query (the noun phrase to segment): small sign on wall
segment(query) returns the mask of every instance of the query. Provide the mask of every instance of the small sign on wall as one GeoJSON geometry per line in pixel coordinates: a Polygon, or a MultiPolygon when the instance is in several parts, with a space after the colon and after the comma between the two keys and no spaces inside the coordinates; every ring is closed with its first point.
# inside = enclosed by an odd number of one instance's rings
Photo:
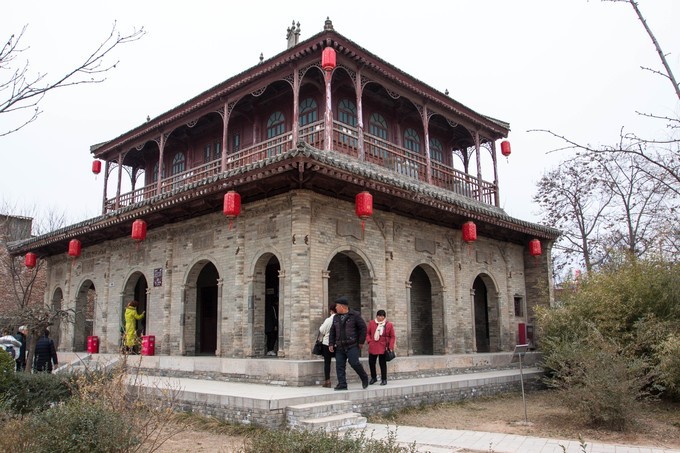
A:
{"type": "Polygon", "coordinates": [[[162,281],[163,269],[161,268],[155,268],[154,270],[153,285],[155,287],[161,287],[162,285],[162,281]]]}

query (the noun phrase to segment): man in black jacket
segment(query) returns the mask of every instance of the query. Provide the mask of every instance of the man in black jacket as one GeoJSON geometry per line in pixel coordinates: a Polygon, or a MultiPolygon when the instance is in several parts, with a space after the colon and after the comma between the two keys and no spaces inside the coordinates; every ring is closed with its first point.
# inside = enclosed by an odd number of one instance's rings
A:
{"type": "Polygon", "coordinates": [[[329,352],[335,352],[336,362],[336,371],[338,383],[334,390],[347,390],[346,373],[346,363],[348,362],[361,379],[363,388],[367,388],[369,379],[367,374],[359,360],[359,352],[365,341],[367,329],[365,321],[361,317],[360,313],[354,310],[350,310],[348,304],[348,299],[344,296],[339,298],[335,301],[337,314],[333,319],[333,325],[330,331],[329,338],[329,352]]]}
{"type": "Polygon", "coordinates": [[[55,368],[58,366],[58,359],[54,342],[49,337],[49,330],[45,329],[42,336],[39,338],[34,350],[34,372],[44,372],[51,373],[53,368],[53,363],[55,368]]]}

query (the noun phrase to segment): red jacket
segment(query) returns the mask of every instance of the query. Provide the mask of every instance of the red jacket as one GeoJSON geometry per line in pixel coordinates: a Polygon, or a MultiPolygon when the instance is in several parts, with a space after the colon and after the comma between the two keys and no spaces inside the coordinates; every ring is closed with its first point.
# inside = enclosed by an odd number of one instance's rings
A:
{"type": "Polygon", "coordinates": [[[383,330],[382,334],[377,342],[374,338],[374,335],[377,329],[378,325],[376,321],[373,318],[369,323],[367,331],[366,341],[369,345],[368,352],[373,355],[380,355],[384,354],[387,347],[394,349],[396,338],[393,325],[391,322],[387,321],[383,330]]]}

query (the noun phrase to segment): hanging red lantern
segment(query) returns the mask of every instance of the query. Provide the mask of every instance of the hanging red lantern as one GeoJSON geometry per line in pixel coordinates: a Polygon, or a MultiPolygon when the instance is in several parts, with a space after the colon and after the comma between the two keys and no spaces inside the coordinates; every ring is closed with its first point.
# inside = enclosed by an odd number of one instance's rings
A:
{"type": "Polygon", "coordinates": [[[336,66],[336,54],[335,50],[331,47],[325,47],[322,53],[322,68],[326,71],[332,71],[336,66]]]}
{"type": "Polygon", "coordinates": [[[476,241],[477,237],[476,226],[475,222],[469,221],[463,224],[462,231],[463,239],[466,243],[470,243],[476,241]]]}
{"type": "Polygon", "coordinates": [[[365,219],[371,217],[373,213],[373,199],[371,193],[364,191],[357,194],[355,198],[355,210],[356,214],[362,221],[362,232],[364,231],[365,225],[365,219]]]}
{"type": "Polygon", "coordinates": [[[27,268],[32,269],[36,266],[37,260],[37,256],[36,254],[32,252],[28,252],[25,256],[25,264],[27,268]]]}
{"type": "Polygon", "coordinates": [[[76,239],[72,239],[69,243],[68,251],[68,255],[74,258],[76,258],[80,256],[81,252],[81,243],[80,241],[76,239]]]}
{"type": "Polygon", "coordinates": [[[536,239],[534,239],[529,242],[529,251],[530,255],[536,257],[541,255],[542,253],[540,240],[536,239]]]}
{"type": "Polygon", "coordinates": [[[229,228],[231,231],[232,223],[233,219],[239,216],[241,211],[241,197],[237,192],[233,191],[229,191],[224,195],[223,210],[224,215],[229,218],[229,228]]]}
{"type": "Polygon", "coordinates": [[[511,149],[510,142],[506,140],[501,142],[501,152],[503,156],[508,157],[511,153],[511,149]]]}
{"type": "Polygon", "coordinates": [[[92,173],[96,175],[98,175],[101,171],[101,161],[98,160],[94,160],[92,163],[92,173]]]}
{"type": "Polygon", "coordinates": [[[146,236],[147,225],[145,221],[140,219],[138,219],[133,222],[131,235],[132,239],[139,242],[145,240],[146,236]]]}

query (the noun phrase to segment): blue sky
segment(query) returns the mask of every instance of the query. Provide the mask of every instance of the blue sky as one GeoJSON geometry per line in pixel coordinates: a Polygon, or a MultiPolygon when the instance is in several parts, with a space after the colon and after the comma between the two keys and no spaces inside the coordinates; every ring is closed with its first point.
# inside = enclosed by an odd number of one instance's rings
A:
{"type": "MultiPolygon", "coordinates": [[[[529,129],[547,129],[593,145],[616,142],[622,126],[627,131],[666,137],[665,124],[640,117],[636,111],[678,116],[678,104],[668,80],[641,69],[641,65],[661,70],[660,59],[629,4],[620,2],[537,0],[402,1],[284,2],[255,1],[250,3],[155,1],[135,2],[123,0],[116,2],[71,1],[67,2],[15,1],[0,16],[2,40],[29,24],[23,40],[31,71],[56,75],[79,63],[108,33],[115,20],[121,33],[143,26],[148,33],[141,41],[119,48],[114,57],[120,62],[104,83],[65,89],[48,94],[41,105],[43,112],[37,121],[18,132],[0,139],[0,201],[14,205],[23,213],[34,209],[66,211],[71,222],[97,216],[101,211],[103,176],[92,176],[89,146],[112,138],[177,105],[257,63],[261,52],[267,59],[286,49],[286,30],[293,20],[300,22],[303,40],[321,31],[327,15],[338,32],[401,69],[482,114],[511,123],[512,156],[498,160],[502,205],[508,214],[527,221],[540,220],[531,199],[541,175],[565,157],[565,153],[547,153],[561,145],[556,139],[529,129]]],[[[639,0],[639,6],[666,53],[671,66],[680,77],[680,35],[677,31],[680,2],[673,0],[639,0]]],[[[18,121],[9,115],[0,115],[0,129],[6,130],[18,121]]]]}

